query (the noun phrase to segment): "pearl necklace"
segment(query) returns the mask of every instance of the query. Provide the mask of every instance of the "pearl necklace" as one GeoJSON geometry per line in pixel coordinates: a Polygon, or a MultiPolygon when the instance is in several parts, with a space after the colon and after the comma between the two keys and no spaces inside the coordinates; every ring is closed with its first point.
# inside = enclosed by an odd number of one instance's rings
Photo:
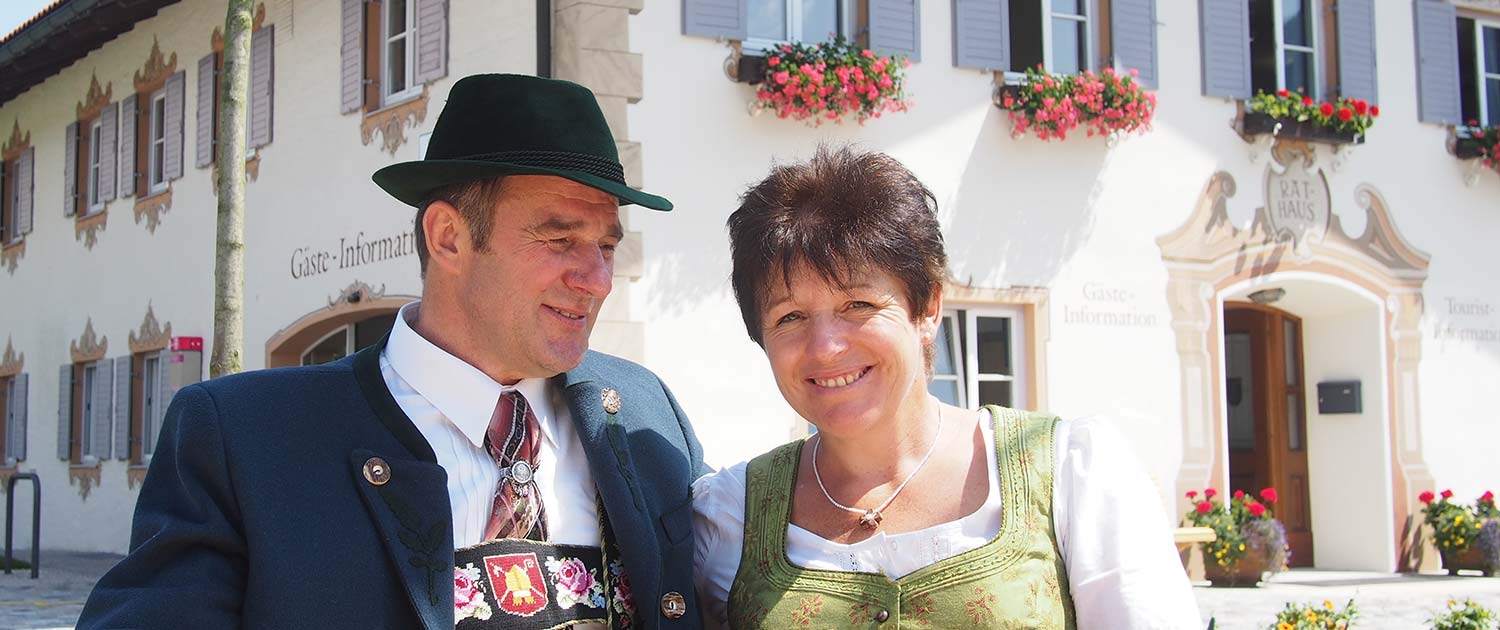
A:
{"type": "Polygon", "coordinates": [[[926,464],[937,448],[943,423],[943,407],[939,403],[939,414],[934,441],[926,454],[916,468],[906,477],[889,498],[877,508],[864,510],[844,505],[833,498],[826,488],[819,472],[817,464],[817,458],[821,441],[821,434],[817,435],[813,444],[812,465],[813,472],[818,485],[825,497],[831,504],[844,510],[861,515],[859,519],[860,526],[866,529],[873,530],[877,528],[882,520],[882,513],[926,464]]]}

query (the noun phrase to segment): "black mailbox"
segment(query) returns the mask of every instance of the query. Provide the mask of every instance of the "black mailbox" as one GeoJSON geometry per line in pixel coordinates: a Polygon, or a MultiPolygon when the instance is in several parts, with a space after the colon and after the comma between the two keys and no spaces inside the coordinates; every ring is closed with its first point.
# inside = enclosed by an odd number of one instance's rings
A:
{"type": "Polygon", "coordinates": [[[1356,381],[1321,382],[1317,385],[1318,403],[1318,413],[1323,414],[1355,414],[1362,413],[1361,392],[1361,381],[1356,381]]]}

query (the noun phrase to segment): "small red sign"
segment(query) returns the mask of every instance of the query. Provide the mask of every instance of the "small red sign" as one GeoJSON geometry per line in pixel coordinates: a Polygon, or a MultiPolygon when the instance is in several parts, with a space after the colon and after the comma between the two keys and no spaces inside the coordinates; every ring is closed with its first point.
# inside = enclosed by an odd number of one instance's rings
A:
{"type": "Polygon", "coordinates": [[[535,553],[521,553],[486,557],[484,561],[487,578],[490,584],[491,592],[495,594],[499,608],[509,614],[530,618],[545,608],[548,602],[547,587],[535,553]]]}
{"type": "Polygon", "coordinates": [[[171,341],[171,351],[197,351],[201,352],[203,349],[203,337],[173,337],[171,341]]]}

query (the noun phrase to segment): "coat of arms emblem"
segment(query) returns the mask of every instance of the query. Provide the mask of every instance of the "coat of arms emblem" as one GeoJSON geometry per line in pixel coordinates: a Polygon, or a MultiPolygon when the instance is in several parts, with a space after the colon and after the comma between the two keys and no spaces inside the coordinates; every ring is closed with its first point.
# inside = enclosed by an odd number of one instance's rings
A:
{"type": "Polygon", "coordinates": [[[544,609],[548,603],[547,586],[535,553],[522,553],[484,557],[485,572],[500,609],[508,614],[530,617],[544,609]]]}

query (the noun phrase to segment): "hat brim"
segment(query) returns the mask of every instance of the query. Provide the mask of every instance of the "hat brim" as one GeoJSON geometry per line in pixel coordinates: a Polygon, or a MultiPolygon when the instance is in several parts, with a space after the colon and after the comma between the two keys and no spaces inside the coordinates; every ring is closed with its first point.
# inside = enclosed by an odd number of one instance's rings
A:
{"type": "Polygon", "coordinates": [[[671,211],[674,205],[665,198],[638,190],[611,180],[580,171],[534,167],[478,160],[422,160],[391,165],[376,171],[371,177],[377,185],[398,200],[416,208],[431,190],[442,186],[508,175],[548,175],[562,177],[616,196],[622,205],[633,204],[660,211],[671,211]]]}

